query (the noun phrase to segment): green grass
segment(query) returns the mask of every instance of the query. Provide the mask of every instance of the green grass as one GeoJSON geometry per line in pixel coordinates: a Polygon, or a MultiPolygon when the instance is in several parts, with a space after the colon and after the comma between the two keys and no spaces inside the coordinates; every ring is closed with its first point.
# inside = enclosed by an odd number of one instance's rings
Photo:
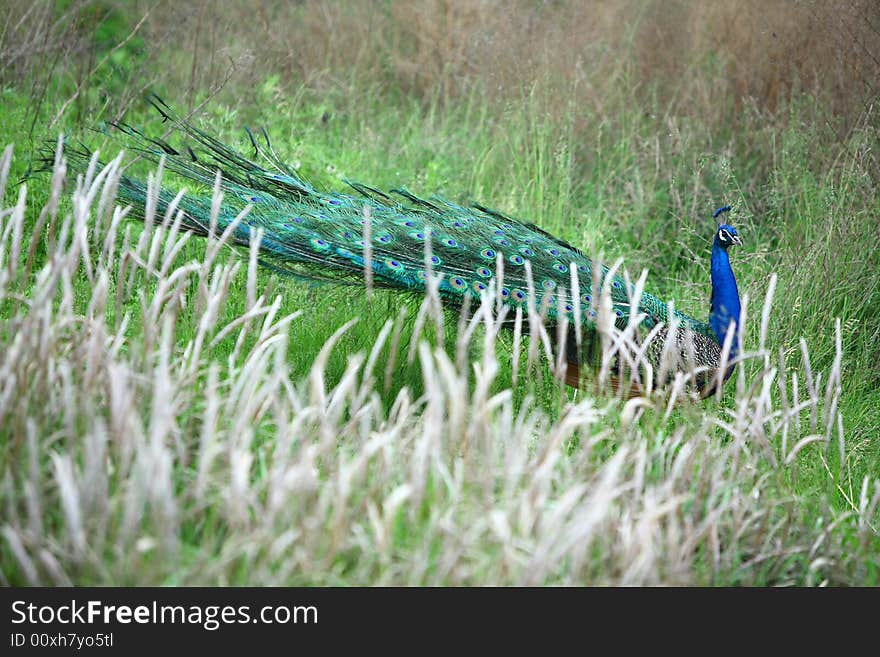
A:
{"type": "MultiPolygon", "coordinates": [[[[609,261],[622,257],[629,272],[650,269],[647,290],[699,318],[708,315],[708,270],[713,208],[726,202],[746,245],[732,255],[740,290],[749,296],[746,350],[758,349],[762,303],[772,274],[778,277],[768,327],[768,362],[749,360],[718,399],[668,406],[660,394],[636,408],[607,393],[560,388],[543,362],[511,389],[511,337],[503,334],[484,351],[479,331],[467,349],[468,359],[499,368],[488,391],[482,391],[468,362],[447,381],[440,356],[407,358],[420,297],[303,282],[255,271],[257,295],[280,299],[275,319],[300,312],[268,347],[260,336],[261,317],[209,345],[221,327],[250,310],[247,256],[223,249],[217,262],[238,267],[221,299],[218,319],[190,375],[183,371],[203,317],[198,286],[219,278],[208,270],[185,277],[179,296],[151,307],[162,279],[129,262],[132,284],[118,276],[124,231],[134,252],[143,226],[123,220],[106,270],[107,308],[95,307],[99,282],[79,262],[51,268],[64,273],[47,304],[35,303],[51,231],[44,226],[29,277],[22,276],[26,248],[0,295],[1,398],[0,461],[4,541],[0,547],[0,574],[6,583],[145,584],[498,584],[515,583],[878,584],[880,512],[880,257],[876,248],[878,123],[869,111],[845,134],[821,111],[823,98],[797,96],[774,116],[746,108],[725,123],[703,122],[626,85],[596,108],[558,101],[559,86],[539,84],[497,101],[477,85],[463,97],[419,99],[369,82],[349,82],[331,91],[291,85],[268,73],[238,103],[210,101],[195,121],[246,151],[243,126],[266,126],[278,152],[316,185],[343,190],[343,178],[483,203],[527,219],[609,261]],[[802,401],[808,389],[800,339],[808,346],[812,373],[823,372],[816,401],[799,414],[780,415],[779,365],[788,396],[796,372],[802,401]],[[351,358],[369,354],[386,321],[400,317],[401,337],[390,376],[391,338],[377,351],[374,382],[351,358]],[[52,308],[49,346],[29,345],[22,326],[40,334],[34,313],[52,308]],[[831,440],[809,445],[785,464],[797,440],[824,432],[831,420],[831,440]],[[322,363],[320,353],[335,331],[357,317],[322,363]],[[834,408],[824,399],[826,380],[840,370],[834,408]],[[839,317],[842,361],[836,371],[835,322],[839,317]]],[[[1,90],[0,144],[16,144],[2,212],[13,206],[30,160],[52,133],[43,129],[65,98],[65,81],[36,111],[26,89],[10,86],[1,90]]],[[[57,126],[113,158],[119,145],[87,127],[113,117],[107,109],[87,116],[65,115],[57,126]]],[[[50,190],[50,174],[30,176],[22,244],[28,245],[50,190]]],[[[125,119],[157,135],[166,129],[144,103],[133,105],[125,119]]],[[[182,247],[170,270],[206,260],[206,241],[195,238],[182,247]]],[[[456,360],[457,315],[443,315],[446,352],[456,360]]],[[[104,235],[89,231],[91,263],[98,263],[104,235]]],[[[69,185],[62,196],[59,224],[71,210],[69,185]]],[[[172,105],[184,102],[171,89],[159,89],[172,105]]],[[[428,345],[439,343],[428,321],[428,345]]],[[[1,213],[0,234],[13,224],[1,213]]]]}

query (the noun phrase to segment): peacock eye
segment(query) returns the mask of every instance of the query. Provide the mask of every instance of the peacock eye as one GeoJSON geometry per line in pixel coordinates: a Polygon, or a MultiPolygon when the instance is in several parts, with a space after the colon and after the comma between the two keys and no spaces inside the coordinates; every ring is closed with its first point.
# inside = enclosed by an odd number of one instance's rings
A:
{"type": "Polygon", "coordinates": [[[722,241],[729,241],[730,239],[729,233],[725,230],[721,230],[719,233],[719,239],[722,241]]]}

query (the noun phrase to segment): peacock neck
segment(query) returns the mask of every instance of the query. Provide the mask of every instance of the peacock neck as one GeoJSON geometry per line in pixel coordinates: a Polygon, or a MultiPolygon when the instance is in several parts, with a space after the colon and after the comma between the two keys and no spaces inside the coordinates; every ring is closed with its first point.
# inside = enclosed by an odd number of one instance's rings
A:
{"type": "MultiPolygon", "coordinates": [[[[719,343],[723,345],[728,331],[738,329],[740,321],[741,306],[737,284],[731,266],[727,250],[716,239],[711,256],[711,280],[712,290],[709,323],[719,343]]],[[[738,341],[734,335],[730,353],[731,359],[738,354],[738,341]]]]}

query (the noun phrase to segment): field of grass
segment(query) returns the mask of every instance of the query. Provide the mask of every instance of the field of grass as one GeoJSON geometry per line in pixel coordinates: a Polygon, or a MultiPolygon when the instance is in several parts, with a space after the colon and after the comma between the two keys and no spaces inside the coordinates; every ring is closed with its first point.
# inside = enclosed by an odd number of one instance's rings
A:
{"type": "Polygon", "coordinates": [[[880,581],[880,224],[880,127],[876,88],[880,16],[870,3],[735,4],[735,17],[701,2],[621,3],[518,3],[507,13],[489,2],[457,3],[260,3],[251,15],[237,3],[156,4],[101,2],[12,3],[0,45],[0,174],[0,577],[3,584],[497,585],[518,584],[877,585],[880,581]],[[421,297],[299,281],[258,268],[254,254],[126,219],[112,201],[119,163],[83,177],[30,170],[63,132],[114,159],[122,143],[104,123],[121,118],[157,136],[168,129],[141,96],[148,88],[245,153],[249,147],[242,128],[265,126],[278,153],[316,186],[344,190],[344,178],[502,208],[637,274],[648,269],[646,289],[699,319],[708,316],[711,210],[727,202],[745,244],[731,256],[741,291],[748,299],[743,341],[747,357],[720,397],[700,401],[671,398],[668,390],[626,402],[601,385],[577,392],[556,382],[538,344],[492,329],[488,308],[471,323],[421,297]]]}

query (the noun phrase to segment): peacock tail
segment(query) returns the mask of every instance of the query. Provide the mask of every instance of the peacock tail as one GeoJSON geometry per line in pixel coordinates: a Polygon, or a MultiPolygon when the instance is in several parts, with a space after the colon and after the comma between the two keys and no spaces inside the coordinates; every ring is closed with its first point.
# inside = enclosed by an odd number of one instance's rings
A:
{"type": "MultiPolygon", "coordinates": [[[[229,236],[232,244],[248,247],[254,231],[261,229],[260,255],[263,263],[281,272],[317,280],[363,284],[367,260],[376,286],[422,293],[432,273],[440,274],[439,293],[447,306],[462,306],[467,298],[478,304],[492,282],[499,279],[502,304],[527,310],[531,301],[552,325],[565,315],[572,324],[576,312],[586,336],[595,335],[599,289],[608,288],[614,322],[619,329],[627,328],[632,314],[639,313],[643,330],[669,326],[671,317],[668,303],[644,292],[633,309],[634,286],[604,265],[594,271],[594,263],[578,249],[533,224],[478,204],[464,207],[439,196],[421,198],[402,188],[385,192],[355,181],[346,181],[355,195],[315,189],[279,158],[264,131],[260,139],[247,130],[255,154],[252,160],[182,119],[157,96],[149,100],[176,131],[187,136],[194,145],[180,149],[124,123],[114,125],[128,137],[134,151],[154,163],[163,158],[165,168],[184,178],[211,187],[219,170],[224,195],[215,226],[211,226],[212,195],[189,192],[178,200],[177,209],[183,213],[182,226],[199,234],[221,233],[250,205],[250,210],[229,236]],[[573,276],[577,278],[580,295],[572,298],[573,276]]],[[[721,341],[711,324],[674,310],[674,322],[679,328],[676,349],[692,365],[714,368],[720,363],[721,341]]],[[[131,205],[134,216],[144,218],[148,192],[146,183],[124,174],[119,181],[118,198],[131,205]]],[[[92,155],[88,148],[65,145],[65,153],[72,168],[85,169],[92,155]]],[[[565,356],[572,368],[565,380],[576,385],[584,355],[569,347],[565,356]]],[[[164,188],[159,191],[157,212],[163,213],[177,196],[164,188]]],[[[648,349],[647,356],[659,368],[663,340],[654,340],[659,347],[648,349]]],[[[706,394],[711,371],[696,381],[706,394]]]]}

